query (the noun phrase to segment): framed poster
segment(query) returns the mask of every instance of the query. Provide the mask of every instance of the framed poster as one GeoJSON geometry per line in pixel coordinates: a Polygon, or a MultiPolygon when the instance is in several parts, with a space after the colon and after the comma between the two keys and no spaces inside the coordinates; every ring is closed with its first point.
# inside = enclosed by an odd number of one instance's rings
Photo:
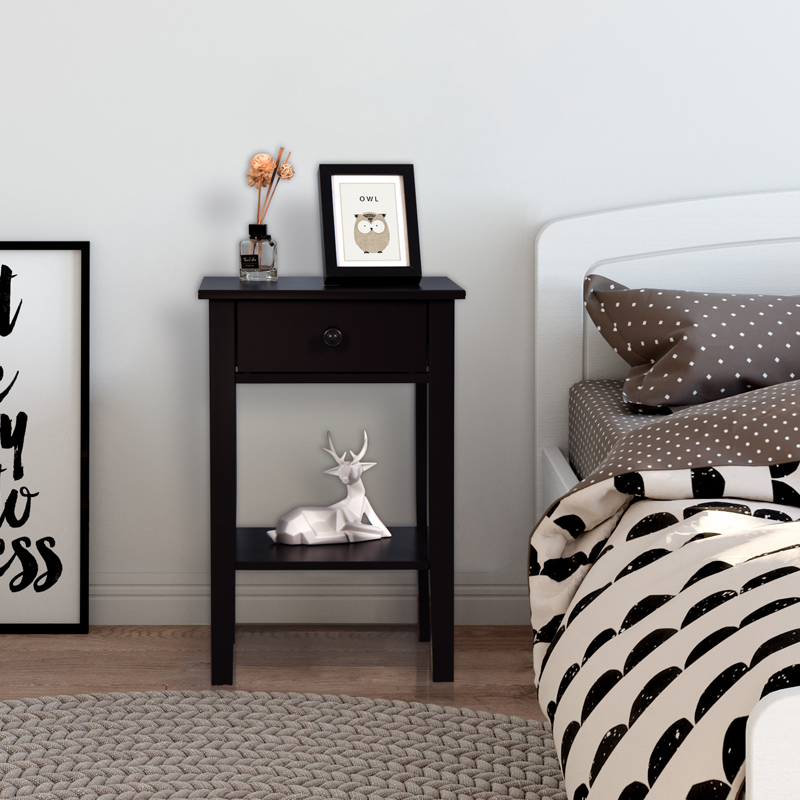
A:
{"type": "Polygon", "coordinates": [[[88,401],[89,353],[89,242],[0,242],[0,633],[79,633],[88,631],[88,468],[89,434],[88,401]]]}
{"type": "Polygon", "coordinates": [[[321,225],[322,229],[324,284],[419,284],[421,277],[419,238],[413,165],[336,165],[324,164],[319,167],[321,225]]]}

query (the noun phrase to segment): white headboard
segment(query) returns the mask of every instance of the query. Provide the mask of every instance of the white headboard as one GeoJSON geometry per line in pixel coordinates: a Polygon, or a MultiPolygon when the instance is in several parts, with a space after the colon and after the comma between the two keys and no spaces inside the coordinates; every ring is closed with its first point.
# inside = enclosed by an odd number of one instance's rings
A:
{"type": "Polygon", "coordinates": [[[543,513],[549,500],[543,487],[543,450],[555,447],[566,453],[568,435],[567,400],[570,386],[585,377],[623,377],[628,367],[603,341],[591,324],[584,326],[583,277],[595,271],[631,287],[678,288],[703,291],[744,291],[779,294],[800,294],[800,190],[712,198],[618,210],[559,220],[545,225],[537,236],[535,268],[535,445],[537,457],[536,494],[537,515],[543,513]]]}

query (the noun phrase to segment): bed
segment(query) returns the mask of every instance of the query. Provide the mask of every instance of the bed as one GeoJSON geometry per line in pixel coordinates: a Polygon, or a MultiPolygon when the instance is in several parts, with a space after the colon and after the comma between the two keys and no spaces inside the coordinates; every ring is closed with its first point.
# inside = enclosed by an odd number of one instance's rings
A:
{"type": "Polygon", "coordinates": [[[705,199],[622,210],[557,221],[542,228],[536,244],[535,416],[538,523],[530,539],[529,575],[534,669],[541,704],[551,718],[570,800],[708,799],[743,797],[746,723],[754,705],[800,683],[800,566],[800,296],[800,191],[705,199]],[[588,431],[606,426],[605,441],[576,447],[580,421],[588,431]],[[610,422],[616,402],[629,416],[610,422]]]}

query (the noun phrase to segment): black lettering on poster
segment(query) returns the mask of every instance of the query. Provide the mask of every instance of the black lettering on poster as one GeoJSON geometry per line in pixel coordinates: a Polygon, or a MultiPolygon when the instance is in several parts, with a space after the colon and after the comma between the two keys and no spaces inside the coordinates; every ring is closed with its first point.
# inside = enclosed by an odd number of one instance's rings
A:
{"type": "MultiPolygon", "coordinates": [[[[59,579],[63,570],[62,562],[54,550],[56,543],[52,536],[45,536],[34,542],[39,559],[31,548],[33,544],[29,536],[22,535],[10,540],[10,557],[0,560],[0,576],[4,576],[16,562],[19,571],[11,576],[8,586],[11,592],[20,592],[31,586],[35,592],[42,592],[51,588],[59,579]],[[39,558],[43,562],[44,570],[40,572],[39,558]]],[[[7,450],[12,462],[11,477],[14,482],[20,481],[25,475],[23,456],[25,438],[28,427],[28,413],[19,410],[14,417],[7,413],[0,413],[0,477],[9,470],[3,464],[7,450]]],[[[39,492],[32,491],[26,486],[13,487],[3,499],[2,484],[0,480],[0,537],[4,525],[11,529],[21,529],[30,519],[33,498],[39,496],[39,492]]],[[[0,267],[0,337],[7,337],[13,332],[21,310],[22,299],[11,317],[11,281],[16,276],[6,264],[0,267]]],[[[4,402],[20,375],[19,369],[5,388],[0,387],[0,403],[4,402]]],[[[0,538],[0,556],[6,553],[6,540],[0,538]]],[[[0,382],[5,372],[0,365],[0,382]]]]}
{"type": "Polygon", "coordinates": [[[15,313],[13,319],[10,319],[11,297],[11,280],[15,276],[7,265],[0,266],[0,336],[4,337],[9,335],[12,332],[15,325],[22,305],[22,300],[18,305],[15,313]]]}
{"type": "Polygon", "coordinates": [[[15,481],[20,480],[24,474],[22,463],[22,452],[28,416],[25,412],[18,412],[13,429],[10,416],[0,413],[0,448],[14,450],[13,465],[13,477],[15,481]]]}

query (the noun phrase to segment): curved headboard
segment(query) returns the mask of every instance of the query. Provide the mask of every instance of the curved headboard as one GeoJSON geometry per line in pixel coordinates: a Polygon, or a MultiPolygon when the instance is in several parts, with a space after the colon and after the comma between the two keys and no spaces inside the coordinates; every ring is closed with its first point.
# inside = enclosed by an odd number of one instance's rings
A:
{"type": "Polygon", "coordinates": [[[703,291],[747,291],[788,294],[800,294],[800,190],[712,198],[630,208],[558,220],[543,226],[536,240],[535,275],[535,394],[536,502],[537,514],[544,513],[542,452],[545,448],[556,447],[566,454],[568,442],[567,400],[570,386],[585,377],[623,377],[628,367],[601,339],[590,323],[584,332],[583,277],[590,272],[597,272],[632,287],[678,288],[703,291]]]}

